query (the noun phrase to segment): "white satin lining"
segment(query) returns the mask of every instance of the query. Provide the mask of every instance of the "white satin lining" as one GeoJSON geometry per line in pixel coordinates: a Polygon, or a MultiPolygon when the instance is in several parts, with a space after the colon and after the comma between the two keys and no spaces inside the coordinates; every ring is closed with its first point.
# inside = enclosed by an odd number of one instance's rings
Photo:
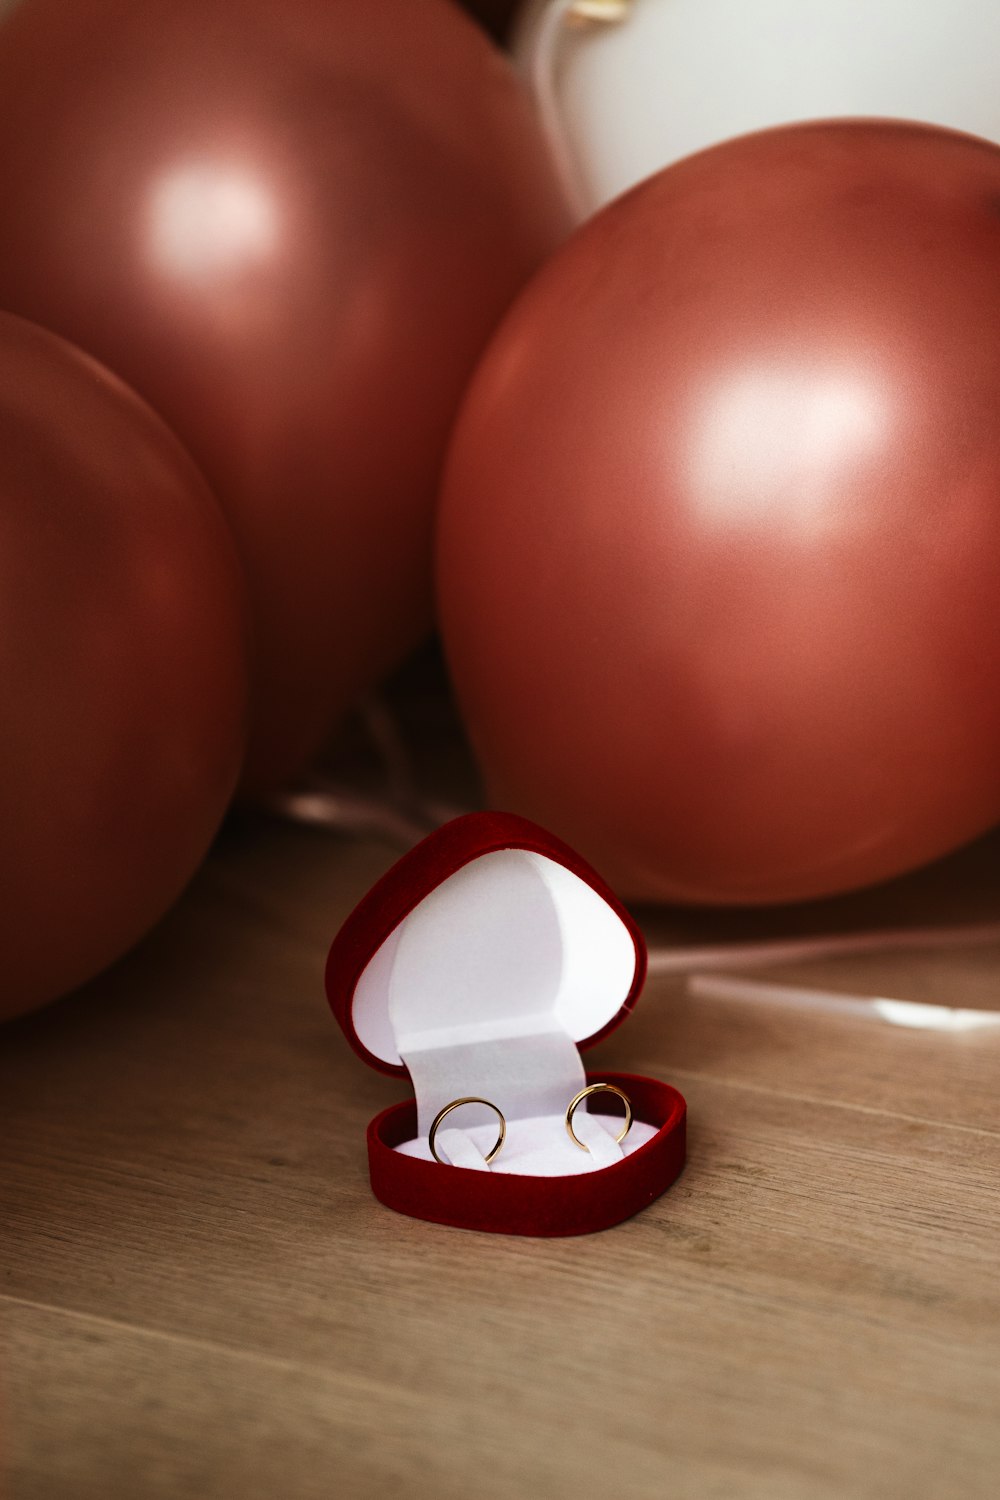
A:
{"type": "MultiPolygon", "coordinates": [[[[556,1116],[540,1116],[509,1121],[505,1145],[489,1167],[484,1159],[497,1140],[497,1118],[464,1129],[441,1127],[434,1142],[442,1159],[469,1170],[551,1177],[580,1175],[613,1166],[648,1142],[656,1133],[656,1128],[637,1119],[620,1147],[613,1139],[622,1126],[620,1117],[588,1114],[583,1104],[574,1115],[574,1129],[591,1148],[586,1152],[571,1141],[565,1126],[564,1112],[556,1116]]],[[[423,1160],[432,1160],[425,1135],[395,1147],[400,1153],[423,1160]]]]}

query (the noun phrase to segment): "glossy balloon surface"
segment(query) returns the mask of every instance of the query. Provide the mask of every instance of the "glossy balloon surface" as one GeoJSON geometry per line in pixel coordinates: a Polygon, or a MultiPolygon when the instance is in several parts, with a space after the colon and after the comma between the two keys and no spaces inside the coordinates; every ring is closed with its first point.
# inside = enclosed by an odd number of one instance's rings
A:
{"type": "Polygon", "coordinates": [[[34,1008],[90,978],[138,939],[175,899],[205,852],[236,785],[244,744],[247,691],[247,631],[243,583],[234,547],[218,506],[190,459],[157,417],[113,376],[58,338],[10,316],[0,315],[0,860],[0,1019],[34,1008]]]}
{"type": "Polygon", "coordinates": [[[1000,6],[980,0],[622,0],[620,22],[586,27],[564,26],[553,59],[537,55],[540,46],[553,50],[541,26],[559,0],[528,0],[521,12],[513,48],[526,75],[551,78],[565,150],[581,178],[583,203],[593,209],[680,157],[744,133],[782,124],[835,117],[872,116],[918,120],[1000,139],[1000,90],[997,86],[997,59],[1000,54],[1000,6]]]}
{"type": "Polygon", "coordinates": [[[248,785],[266,789],[302,763],[342,711],[422,637],[430,622],[430,513],[447,433],[469,370],[513,293],[564,230],[564,217],[530,104],[508,65],[470,19],[444,0],[24,0],[0,28],[0,305],[51,327],[102,359],[161,412],[196,457],[228,514],[248,570],[258,645],[248,785]]]}
{"type": "Polygon", "coordinates": [[[598,214],[540,274],[502,327],[475,379],[455,436],[441,513],[439,570],[445,638],[463,706],[496,803],[531,816],[569,840],[629,896],[704,902],[768,902],[813,897],[870,883],[930,860],[1000,819],[1000,149],[981,141],[921,127],[847,124],[783,129],[724,145],[672,167],[598,214]]]}

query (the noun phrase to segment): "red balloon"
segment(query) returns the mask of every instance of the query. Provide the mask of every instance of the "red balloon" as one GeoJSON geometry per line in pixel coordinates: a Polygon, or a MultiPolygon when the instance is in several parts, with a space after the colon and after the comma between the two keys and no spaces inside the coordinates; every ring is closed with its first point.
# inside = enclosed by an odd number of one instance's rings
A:
{"type": "Polygon", "coordinates": [[[246,783],[268,789],[314,752],[339,714],[419,641],[430,621],[430,513],[448,431],[469,371],[513,293],[566,229],[565,214],[529,103],[507,65],[472,21],[445,0],[24,0],[0,28],[0,305],[47,325],[102,359],[159,410],[199,461],[230,518],[248,571],[257,637],[254,708],[246,783]]]}
{"type": "Polygon", "coordinates": [[[61,339],[16,318],[0,313],[0,699],[4,706],[0,756],[0,1019],[26,1011],[90,978],[134,943],[178,895],[206,850],[237,782],[244,743],[248,675],[245,597],[236,552],[221,512],[195,466],[159,418],[116,378],[61,339]]]}
{"type": "Polygon", "coordinates": [[[786,128],[734,141],[673,166],[608,207],[544,269],[504,324],[476,377],[454,441],[439,526],[443,628],[457,684],[494,799],[549,826],[579,848],[632,897],[700,902],[772,902],[814,897],[874,882],[925,862],[988,828],[1000,815],[1000,151],[984,141],[919,126],[860,122],[786,128]]]}

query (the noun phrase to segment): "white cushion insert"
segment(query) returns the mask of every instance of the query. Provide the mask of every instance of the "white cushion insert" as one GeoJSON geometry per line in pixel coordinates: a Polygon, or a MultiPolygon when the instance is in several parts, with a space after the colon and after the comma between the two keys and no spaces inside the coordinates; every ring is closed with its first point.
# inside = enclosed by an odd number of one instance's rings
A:
{"type": "Polygon", "coordinates": [[[360,1040],[376,1057],[397,1064],[402,1056],[401,1037],[411,1046],[426,1032],[449,1032],[457,1038],[466,1027],[479,1035],[535,1026],[556,1026],[577,1041],[593,1035],[614,1018],[630,990],[637,960],[630,932],[615,911],[589,885],[557,862],[526,850],[509,849],[480,856],[449,877],[419,903],[375,953],[358,980],[353,1003],[353,1022],[360,1040]]]}
{"type": "MultiPolygon", "coordinates": [[[[620,1122],[611,1117],[589,1116],[607,1136],[612,1155],[606,1161],[580,1149],[570,1140],[565,1127],[564,1114],[509,1122],[505,1145],[488,1169],[495,1173],[531,1175],[551,1177],[589,1173],[614,1163],[631,1154],[657,1134],[654,1126],[636,1120],[620,1147],[615,1146],[614,1137],[621,1128],[620,1122]]],[[[492,1123],[475,1126],[465,1132],[482,1160],[495,1143],[497,1131],[496,1120],[491,1111],[492,1123]]],[[[397,1146],[401,1154],[432,1161],[425,1135],[397,1146]]],[[[573,1120],[582,1139],[587,1126],[581,1126],[586,1106],[581,1106],[573,1120]]],[[[436,1140],[440,1140],[446,1133],[443,1127],[436,1140]]]]}
{"type": "Polygon", "coordinates": [[[401,922],[368,963],[355,990],[353,1017],[359,1039],[378,1058],[407,1065],[416,1095],[419,1138],[395,1149],[431,1160],[426,1136],[438,1111],[459,1097],[478,1096],[495,1103],[507,1119],[507,1141],[490,1168],[482,1159],[496,1141],[497,1121],[492,1110],[472,1105],[448,1118],[438,1135],[439,1155],[466,1169],[553,1176],[589,1172],[615,1164],[656,1132],[637,1121],[620,1149],[614,1141],[620,1122],[577,1110],[576,1132],[594,1148],[585,1152],[571,1141],[565,1127],[565,1108],[587,1082],[576,1042],[592,1036],[616,1017],[633,983],[637,956],[630,931],[615,910],[591,886],[556,861],[520,848],[481,855],[443,881],[401,922]]]}

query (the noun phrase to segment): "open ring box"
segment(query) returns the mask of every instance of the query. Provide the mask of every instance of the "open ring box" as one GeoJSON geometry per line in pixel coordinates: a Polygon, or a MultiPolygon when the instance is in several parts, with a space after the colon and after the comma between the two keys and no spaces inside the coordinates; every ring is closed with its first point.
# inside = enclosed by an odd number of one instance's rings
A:
{"type": "Polygon", "coordinates": [[[367,1128],[371,1184],[376,1197],[393,1209],[421,1219],[491,1232],[546,1236],[587,1233],[617,1224],[651,1203],[676,1179],[685,1162],[685,1101],[673,1087],[650,1078],[602,1071],[586,1075],[580,1053],[619,1025],[633,1008],[646,974],[646,948],[636,923],[596,873],[566,845],[529,821],[505,813],[474,813],[456,819],[428,836],[378,882],[346,921],[331,947],[325,979],[332,1010],[356,1053],[378,1071],[411,1077],[416,1099],[388,1108],[367,1128]],[[635,1123],[619,1146],[623,1103],[607,1092],[593,1095],[574,1113],[573,1126],[586,1150],[574,1143],[566,1127],[567,1106],[591,1082],[613,1083],[631,1098],[635,1123]],[[508,1122],[505,1144],[490,1166],[485,1161],[498,1137],[495,1111],[472,1103],[452,1112],[436,1134],[437,1162],[430,1153],[428,1135],[437,1114],[452,1100],[475,1095],[496,1105],[508,1122]]]}

